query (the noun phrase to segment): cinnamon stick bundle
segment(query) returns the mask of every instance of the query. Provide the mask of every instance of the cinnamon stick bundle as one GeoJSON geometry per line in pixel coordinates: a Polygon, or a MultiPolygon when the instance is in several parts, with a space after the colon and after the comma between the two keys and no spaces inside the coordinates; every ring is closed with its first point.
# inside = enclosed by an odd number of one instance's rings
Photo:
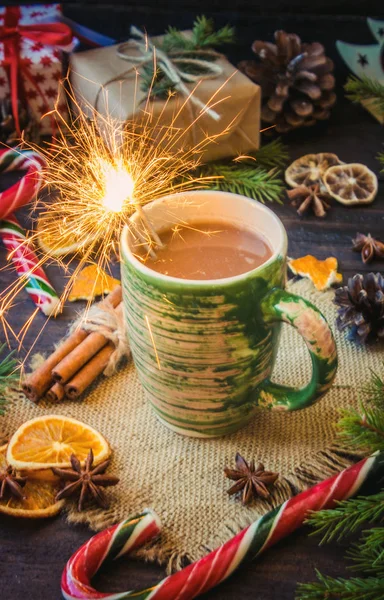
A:
{"type": "Polygon", "coordinates": [[[81,369],[80,369],[64,388],[66,396],[71,399],[77,399],[94,380],[97,376],[101,374],[107,365],[114,348],[113,344],[109,343],[101,350],[81,369]]]}
{"type": "Polygon", "coordinates": [[[88,336],[60,361],[52,371],[52,376],[53,380],[62,384],[67,383],[73,375],[87,363],[91,357],[92,357],[107,344],[107,339],[101,334],[97,332],[91,332],[88,336]]]}
{"type": "MultiPolygon", "coordinates": [[[[61,360],[52,371],[52,376],[55,381],[65,385],[83,366],[102,349],[105,347],[108,341],[102,333],[96,332],[90,332],[88,336],[61,360]]],[[[120,303],[116,308],[117,315],[122,316],[123,306],[121,301],[120,303]]]]}
{"type": "Polygon", "coordinates": [[[22,389],[27,397],[34,402],[36,402],[45,394],[52,384],[52,370],[64,357],[81,343],[88,335],[84,330],[77,330],[63,342],[55,352],[48,357],[42,365],[26,378],[22,385],[22,389]]]}
{"type": "MultiPolygon", "coordinates": [[[[113,351],[113,345],[109,343],[105,336],[97,332],[88,333],[82,329],[77,329],[50,355],[42,365],[26,378],[22,385],[23,393],[35,403],[45,395],[53,402],[59,402],[70,392],[69,398],[77,398],[105,368],[113,351]],[[74,383],[70,380],[74,376],[74,383]]],[[[114,310],[118,307],[120,315],[122,310],[122,288],[118,286],[101,302],[100,306],[110,305],[114,310]]]]}
{"type": "Polygon", "coordinates": [[[46,397],[52,402],[59,402],[64,399],[65,395],[65,390],[63,386],[59,383],[55,383],[46,393],[46,397]]]}

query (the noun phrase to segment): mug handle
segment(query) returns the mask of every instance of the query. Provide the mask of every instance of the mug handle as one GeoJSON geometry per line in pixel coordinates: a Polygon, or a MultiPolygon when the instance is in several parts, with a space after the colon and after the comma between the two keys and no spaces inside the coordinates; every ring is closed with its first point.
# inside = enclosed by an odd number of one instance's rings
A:
{"type": "Polygon", "coordinates": [[[337,355],[335,341],[331,330],[324,316],[313,304],[301,297],[284,290],[275,288],[264,298],[261,304],[264,319],[266,323],[283,322],[290,324],[298,331],[303,338],[308,348],[312,363],[312,375],[311,380],[304,388],[294,388],[281,385],[271,382],[268,378],[258,389],[258,405],[264,407],[276,410],[298,410],[311,405],[326,393],[331,386],[337,371],[337,355]]]}

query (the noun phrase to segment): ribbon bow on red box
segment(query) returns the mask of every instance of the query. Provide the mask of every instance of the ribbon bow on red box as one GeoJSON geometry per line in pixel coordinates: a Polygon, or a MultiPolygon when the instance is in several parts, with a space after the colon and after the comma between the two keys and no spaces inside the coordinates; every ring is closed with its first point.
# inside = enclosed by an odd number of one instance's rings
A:
{"type": "Polygon", "coordinates": [[[19,90],[23,84],[20,75],[28,79],[35,88],[48,110],[49,104],[45,94],[38,82],[33,77],[29,70],[29,66],[20,58],[20,43],[24,39],[50,46],[59,47],[64,47],[69,45],[73,39],[73,35],[69,26],[63,23],[54,22],[52,23],[36,23],[24,25],[19,23],[21,16],[21,11],[20,7],[6,7],[4,15],[4,25],[0,27],[0,42],[4,44],[4,54],[5,64],[9,69],[9,79],[11,94],[11,105],[17,133],[21,135],[18,111],[19,90]]]}

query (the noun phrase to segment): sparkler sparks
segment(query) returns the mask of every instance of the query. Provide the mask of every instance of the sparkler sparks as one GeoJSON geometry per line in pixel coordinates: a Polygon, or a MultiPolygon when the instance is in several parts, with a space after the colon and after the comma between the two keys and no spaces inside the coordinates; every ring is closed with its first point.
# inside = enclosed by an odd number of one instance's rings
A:
{"type": "MultiPolygon", "coordinates": [[[[90,121],[80,109],[71,131],[72,143],[68,139],[64,128],[46,156],[49,167],[45,174],[46,185],[57,190],[58,200],[52,205],[44,204],[40,221],[40,238],[46,240],[45,249],[48,254],[57,256],[69,235],[76,242],[83,262],[92,259],[101,267],[106,266],[113,252],[118,254],[119,235],[125,223],[130,224],[129,217],[144,205],[160,197],[179,191],[194,189],[207,183],[207,179],[193,176],[205,147],[215,139],[227,132],[228,128],[213,137],[206,137],[191,149],[187,147],[188,136],[202,114],[183,130],[174,126],[182,109],[178,110],[169,125],[161,125],[166,103],[163,110],[156,119],[146,106],[141,123],[120,124],[111,118],[96,114],[90,121]]],[[[147,225],[147,234],[149,246],[153,243],[151,231],[147,225]]]]}
{"type": "Polygon", "coordinates": [[[106,210],[118,213],[124,211],[124,204],[128,202],[132,203],[135,184],[133,179],[129,172],[124,167],[121,160],[115,169],[109,164],[104,162],[102,166],[104,173],[105,194],[101,201],[106,210]]]}
{"type": "MultiPolygon", "coordinates": [[[[171,97],[164,104],[164,108],[157,117],[153,116],[147,100],[142,113],[142,121],[121,124],[112,118],[93,112],[93,118],[89,119],[76,103],[73,92],[69,89],[70,100],[75,104],[77,115],[68,131],[67,126],[57,109],[55,115],[59,123],[57,136],[48,148],[43,151],[48,167],[43,173],[45,188],[57,198],[53,203],[43,198],[38,200],[35,207],[39,214],[37,231],[28,238],[43,250],[39,266],[52,259],[56,260],[67,270],[75,255],[79,260],[70,276],[60,299],[62,307],[80,270],[89,262],[95,262],[100,270],[108,268],[111,258],[119,255],[119,239],[124,224],[130,225],[133,233],[153,256],[153,243],[162,244],[151,227],[143,218],[142,206],[158,198],[177,192],[203,187],[211,177],[193,176],[206,145],[229,132],[232,122],[218,134],[205,137],[193,147],[188,146],[189,139],[197,121],[205,114],[209,104],[184,128],[175,127],[176,122],[188,102],[188,97],[177,110],[169,124],[163,125],[163,114],[171,97]],[[142,218],[140,232],[130,218],[136,210],[142,218]]],[[[20,277],[11,288],[0,294],[0,321],[4,329],[10,329],[5,316],[14,303],[15,296],[26,283],[26,277],[20,277]]],[[[211,106],[217,105],[216,91],[211,106]]]]}

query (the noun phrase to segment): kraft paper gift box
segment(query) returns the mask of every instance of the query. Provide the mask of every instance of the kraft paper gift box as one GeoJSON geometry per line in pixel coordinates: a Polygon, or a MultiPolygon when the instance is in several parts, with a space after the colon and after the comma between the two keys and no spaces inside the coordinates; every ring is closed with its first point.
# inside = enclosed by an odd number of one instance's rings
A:
{"type": "MultiPolygon", "coordinates": [[[[194,127],[187,132],[179,146],[194,146],[207,136],[214,136],[222,132],[233,122],[228,132],[211,143],[204,151],[203,160],[208,161],[236,156],[257,150],[259,146],[261,88],[249,80],[224,58],[220,57],[214,64],[222,70],[220,76],[201,81],[194,94],[202,104],[207,103],[214,94],[214,111],[220,116],[217,121],[207,113],[200,117],[194,127]]],[[[123,60],[118,54],[119,45],[72,54],[70,60],[71,82],[78,106],[92,118],[92,107],[104,116],[108,115],[117,120],[124,122],[139,122],[143,116],[146,93],[141,91],[140,64],[135,65],[127,60],[123,60]]],[[[150,110],[153,115],[152,123],[161,113],[161,126],[168,125],[187,97],[177,91],[164,108],[164,100],[156,99],[150,102],[150,110]]],[[[193,119],[199,115],[201,108],[189,100],[174,124],[181,131],[186,131],[193,119]]],[[[140,51],[133,46],[128,53],[138,58],[136,63],[140,63],[140,51]]],[[[196,84],[187,84],[189,91],[193,90],[196,84]]],[[[152,38],[152,43],[156,46],[156,40],[162,38],[152,38]]]]}
{"type": "Polygon", "coordinates": [[[52,134],[55,128],[54,120],[49,117],[42,118],[47,112],[52,111],[57,103],[64,116],[66,112],[66,104],[64,100],[64,91],[59,83],[62,78],[62,49],[69,50],[73,47],[73,38],[71,30],[67,25],[58,22],[62,14],[59,3],[50,5],[33,5],[0,7],[0,101],[7,98],[11,99],[14,117],[17,112],[16,108],[18,100],[28,105],[32,115],[39,124],[41,134],[52,134]]]}

